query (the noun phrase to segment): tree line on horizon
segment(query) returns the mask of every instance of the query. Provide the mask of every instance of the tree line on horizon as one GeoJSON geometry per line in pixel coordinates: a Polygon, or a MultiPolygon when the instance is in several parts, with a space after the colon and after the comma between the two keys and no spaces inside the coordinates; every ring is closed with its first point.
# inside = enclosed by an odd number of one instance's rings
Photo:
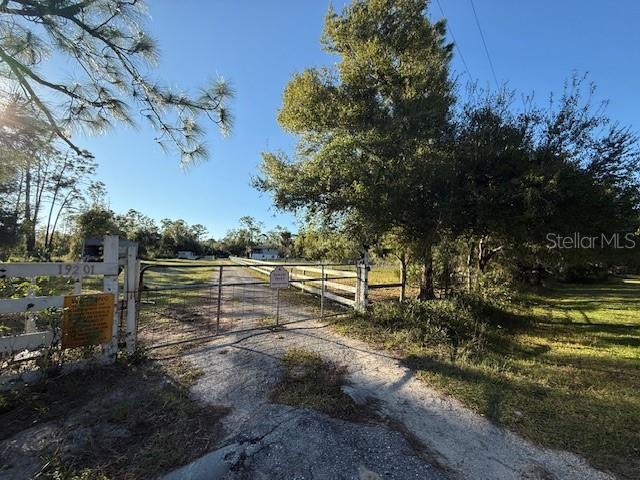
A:
{"type": "MultiPolygon", "coordinates": [[[[279,254],[283,258],[304,254],[296,244],[296,236],[287,229],[279,226],[267,231],[263,223],[250,216],[240,217],[237,228],[230,229],[221,239],[213,239],[203,224],[190,224],[182,219],[161,219],[159,223],[143,213],[133,209],[121,214],[113,212],[105,203],[87,203],[78,197],[68,203],[68,210],[65,214],[64,227],[54,231],[48,221],[18,224],[10,235],[0,237],[0,262],[12,259],[51,260],[67,259],[76,260],[82,257],[84,240],[113,234],[138,244],[140,257],[148,259],[176,258],[181,251],[190,251],[196,256],[212,256],[218,258],[233,256],[248,256],[253,247],[265,246],[277,249],[279,254]]],[[[57,207],[47,204],[47,213],[57,207]]],[[[51,218],[48,213],[45,218],[51,218]]]]}

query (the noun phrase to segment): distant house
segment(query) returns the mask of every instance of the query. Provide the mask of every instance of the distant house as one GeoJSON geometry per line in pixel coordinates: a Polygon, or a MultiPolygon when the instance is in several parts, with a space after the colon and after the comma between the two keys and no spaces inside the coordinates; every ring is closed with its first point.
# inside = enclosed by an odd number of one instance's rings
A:
{"type": "Polygon", "coordinates": [[[187,259],[192,260],[197,258],[196,254],[192,251],[178,251],[177,258],[180,259],[187,259]]]}
{"type": "Polygon", "coordinates": [[[279,258],[279,254],[277,248],[263,246],[256,247],[252,247],[249,256],[249,258],[257,260],[274,260],[279,258]]]}

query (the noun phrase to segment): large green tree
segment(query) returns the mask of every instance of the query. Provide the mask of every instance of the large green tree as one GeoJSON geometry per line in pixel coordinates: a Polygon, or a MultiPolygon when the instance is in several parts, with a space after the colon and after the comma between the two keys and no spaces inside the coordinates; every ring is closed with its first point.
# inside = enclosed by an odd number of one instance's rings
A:
{"type": "Polygon", "coordinates": [[[129,240],[137,242],[139,247],[139,254],[144,255],[157,254],[160,247],[161,236],[157,225],[151,218],[136,210],[130,209],[127,213],[115,216],[115,220],[118,227],[125,237],[129,240]]]}
{"type": "Polygon", "coordinates": [[[326,17],[322,42],[324,50],[340,58],[335,69],[308,69],[294,76],[286,87],[278,119],[283,128],[297,136],[298,144],[295,159],[290,159],[281,153],[263,153],[262,176],[254,182],[258,188],[272,193],[277,207],[321,216],[335,224],[347,224],[364,233],[362,240],[365,245],[392,228],[400,228],[415,240],[416,258],[423,259],[424,269],[421,298],[432,297],[431,250],[436,238],[437,227],[446,213],[444,205],[449,179],[448,157],[442,147],[448,134],[451,105],[453,100],[449,69],[452,46],[445,43],[445,25],[443,21],[431,23],[426,16],[427,0],[356,0],[340,14],[330,11],[326,17]]]}
{"type": "MultiPolygon", "coordinates": [[[[511,100],[513,93],[503,92],[497,95],[471,95],[457,114],[450,148],[456,164],[457,181],[452,193],[455,214],[450,225],[457,235],[463,235],[469,240],[468,279],[473,262],[482,273],[496,253],[506,249],[517,252],[518,263],[543,263],[540,259],[526,260],[526,250],[544,253],[548,235],[569,236],[577,232],[586,237],[636,231],[638,227],[639,185],[639,154],[637,137],[631,131],[612,122],[604,113],[603,105],[592,105],[594,89],[583,77],[574,76],[567,83],[561,96],[543,109],[530,103],[524,111],[514,110],[511,100]]],[[[566,251],[562,257],[577,256],[581,262],[602,260],[604,253],[617,253],[606,249],[584,252],[566,251]]]]}
{"type": "Polygon", "coordinates": [[[327,260],[339,262],[347,260],[351,261],[358,258],[359,248],[360,246],[352,236],[327,228],[322,225],[317,225],[311,222],[307,224],[299,230],[294,242],[294,248],[297,255],[308,260],[327,260]]]}
{"type": "Polygon", "coordinates": [[[116,221],[116,217],[113,211],[101,205],[91,205],[91,206],[79,213],[74,218],[74,230],[72,238],[71,252],[75,256],[81,255],[84,241],[87,237],[100,237],[104,235],[123,235],[116,221]]]}
{"type": "Polygon", "coordinates": [[[39,111],[51,130],[79,154],[84,153],[70,138],[70,127],[101,132],[115,121],[133,123],[136,116],[146,118],[158,132],[157,141],[163,146],[176,147],[184,164],[206,156],[201,127],[196,120],[205,115],[226,132],[231,120],[226,104],[233,92],[224,81],[216,81],[195,95],[168,89],[153,79],[149,72],[158,59],[155,42],[145,31],[146,6],[142,0],[5,0],[0,3],[0,75],[4,92],[19,92],[24,100],[39,111]],[[69,71],[53,74],[46,61],[55,56],[63,58],[59,65],[69,65],[69,71]]]}
{"type": "Polygon", "coordinates": [[[250,253],[251,248],[266,241],[266,237],[263,231],[264,227],[263,223],[250,216],[242,216],[239,220],[239,228],[229,230],[226,234],[222,241],[225,250],[233,255],[240,256],[244,256],[250,253]]]}
{"type": "Polygon", "coordinates": [[[201,254],[202,250],[202,246],[198,240],[196,231],[182,219],[173,220],[169,219],[163,219],[160,221],[161,227],[161,232],[160,247],[163,255],[174,256],[180,251],[191,251],[197,254],[201,254]]]}

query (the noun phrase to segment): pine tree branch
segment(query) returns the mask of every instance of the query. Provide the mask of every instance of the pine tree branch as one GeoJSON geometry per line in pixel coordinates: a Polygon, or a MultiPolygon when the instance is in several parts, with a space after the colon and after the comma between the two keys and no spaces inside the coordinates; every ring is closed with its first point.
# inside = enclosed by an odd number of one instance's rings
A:
{"type": "Polygon", "coordinates": [[[13,59],[6,54],[3,49],[0,48],[0,59],[5,61],[16,76],[21,86],[25,89],[29,96],[37,105],[46,117],[50,126],[57,136],[65,142],[73,151],[82,156],[87,156],[88,152],[82,150],[73,143],[60,129],[55,118],[49,109],[39,97],[33,89],[19,68],[16,68],[13,59]]]}

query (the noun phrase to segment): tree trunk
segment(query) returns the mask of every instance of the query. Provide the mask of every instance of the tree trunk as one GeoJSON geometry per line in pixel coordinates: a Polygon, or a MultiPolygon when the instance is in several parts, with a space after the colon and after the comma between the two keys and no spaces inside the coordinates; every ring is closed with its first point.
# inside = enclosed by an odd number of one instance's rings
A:
{"type": "Polygon", "coordinates": [[[406,291],[407,269],[407,256],[404,252],[400,257],[401,266],[400,277],[400,281],[401,285],[400,290],[400,300],[401,302],[405,301],[406,297],[406,291]]]}
{"type": "Polygon", "coordinates": [[[424,253],[422,271],[421,276],[420,289],[418,297],[419,300],[427,300],[434,299],[435,297],[433,281],[433,267],[432,248],[430,244],[425,250],[424,253]]]}
{"type": "Polygon", "coordinates": [[[48,251],[52,241],[53,233],[50,233],[51,222],[54,209],[58,196],[60,192],[65,171],[68,165],[66,160],[59,173],[53,178],[57,178],[50,203],[50,206],[47,221],[45,232],[45,239],[44,241],[45,251],[48,251]]]}
{"type": "Polygon", "coordinates": [[[473,258],[474,244],[472,240],[469,244],[469,248],[467,257],[467,261],[466,265],[467,273],[466,277],[467,283],[466,287],[469,294],[472,290],[472,280],[473,262],[473,258]]]}
{"type": "Polygon", "coordinates": [[[25,182],[25,175],[23,170],[20,170],[20,180],[19,180],[15,206],[14,211],[14,217],[19,220],[21,213],[21,202],[22,198],[23,186],[25,182]]]}
{"type": "Polygon", "coordinates": [[[32,222],[31,205],[31,177],[30,166],[27,166],[25,177],[25,207],[24,211],[25,235],[26,235],[25,244],[27,255],[33,254],[35,247],[35,226],[32,222]]]}
{"type": "Polygon", "coordinates": [[[451,272],[450,271],[449,259],[446,257],[445,262],[443,269],[443,289],[442,287],[440,298],[448,297],[449,293],[451,272]]]}
{"type": "Polygon", "coordinates": [[[503,249],[502,245],[492,248],[488,246],[488,240],[485,236],[480,241],[478,249],[478,264],[479,272],[482,273],[486,272],[487,267],[494,256],[503,249]]]}
{"type": "Polygon", "coordinates": [[[67,203],[71,196],[73,192],[69,192],[63,201],[58,211],[56,216],[48,238],[48,244],[45,245],[45,250],[48,260],[50,259],[51,251],[53,244],[54,236],[59,219],[63,211],[66,207],[67,203]]]}
{"type": "Polygon", "coordinates": [[[481,237],[479,242],[478,253],[478,268],[480,273],[484,273],[485,267],[485,247],[486,239],[483,237],[481,237]]]}

